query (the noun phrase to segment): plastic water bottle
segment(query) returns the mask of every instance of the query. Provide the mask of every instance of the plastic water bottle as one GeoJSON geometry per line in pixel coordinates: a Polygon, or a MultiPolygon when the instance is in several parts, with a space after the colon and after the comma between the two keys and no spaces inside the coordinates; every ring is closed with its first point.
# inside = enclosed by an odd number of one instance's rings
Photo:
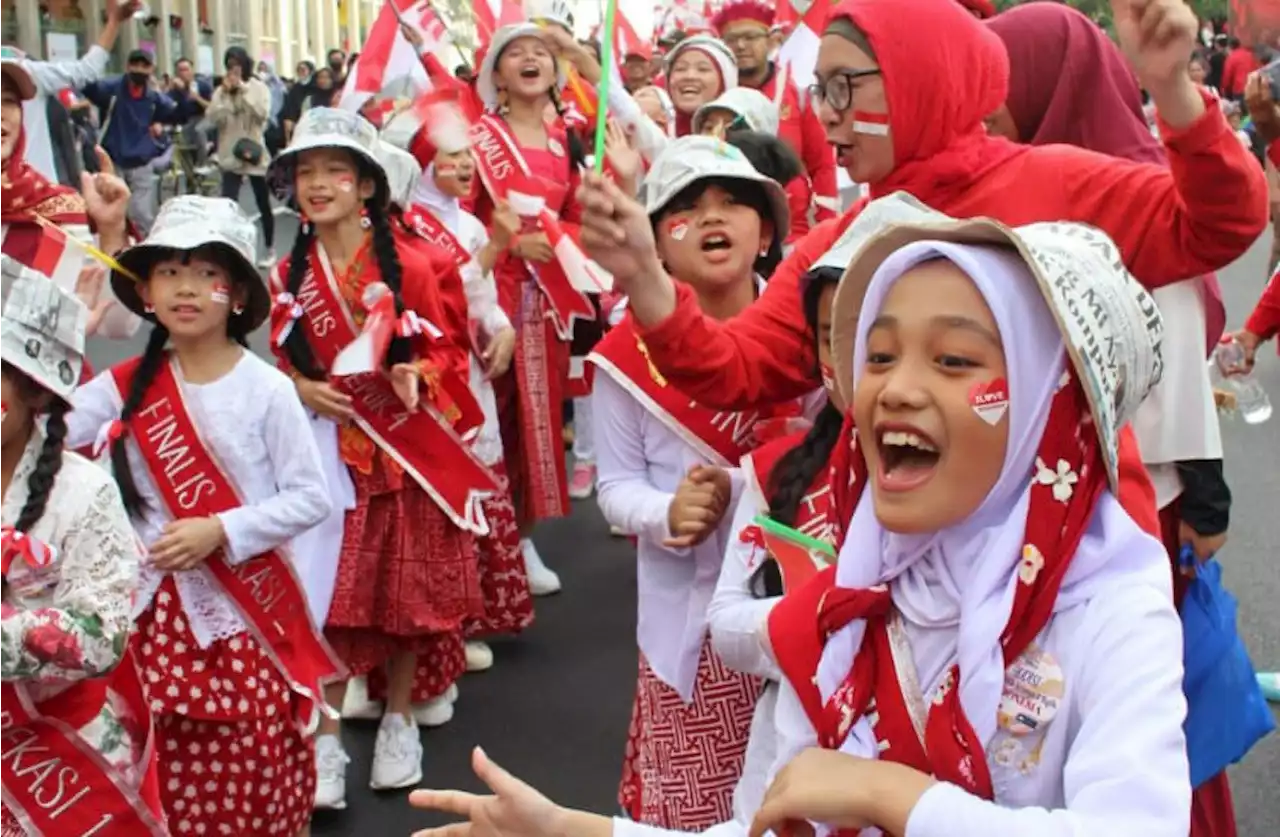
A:
{"type": "Polygon", "coordinates": [[[1219,384],[1231,390],[1235,395],[1239,412],[1248,424],[1261,424],[1272,416],[1272,405],[1266,392],[1251,372],[1244,372],[1245,356],[1243,347],[1230,335],[1224,335],[1214,352],[1213,365],[1217,374],[1213,376],[1219,384]]]}

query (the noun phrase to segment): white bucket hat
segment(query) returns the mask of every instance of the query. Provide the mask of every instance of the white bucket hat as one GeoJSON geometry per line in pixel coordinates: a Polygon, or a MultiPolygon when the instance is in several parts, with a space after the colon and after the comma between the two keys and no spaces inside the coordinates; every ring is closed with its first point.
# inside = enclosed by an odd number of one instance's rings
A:
{"type": "Polygon", "coordinates": [[[732,50],[720,39],[712,35],[702,34],[689,37],[679,42],[667,55],[664,69],[669,87],[672,68],[678,57],[684,52],[691,49],[700,50],[709,56],[719,69],[725,92],[738,86],[738,69],[732,50]]]}
{"type": "Polygon", "coordinates": [[[1153,297],[1127,272],[1115,243],[1097,228],[1078,223],[1046,222],[1011,228],[989,218],[958,220],[932,210],[904,193],[895,193],[868,204],[833,247],[814,267],[840,267],[844,272],[833,303],[833,347],[836,382],[846,403],[851,403],[855,330],[865,292],[878,267],[894,252],[915,241],[931,240],[967,244],[994,244],[1012,248],[1026,262],[1060,328],[1068,356],[1088,400],[1113,491],[1118,490],[1118,434],[1133,417],[1140,403],[1161,378],[1163,323],[1153,297]]]}
{"type": "Polygon", "coordinates": [[[391,204],[403,210],[408,208],[412,202],[412,194],[422,173],[422,168],[418,163],[414,156],[384,140],[379,140],[376,152],[379,162],[387,176],[391,204]]]}
{"type": "Polygon", "coordinates": [[[79,381],[82,370],[88,310],[77,297],[62,289],[47,277],[4,254],[0,259],[2,278],[2,327],[0,331],[0,358],[56,396],[68,402],[79,381]]]}
{"type": "Polygon", "coordinates": [[[757,171],[739,149],[713,137],[690,135],[669,142],[654,162],[641,187],[641,195],[647,212],[652,219],[681,192],[695,182],[712,178],[738,180],[759,184],[766,192],[772,213],[775,239],[784,241],[789,231],[790,218],[786,193],[778,183],[757,171]]]}
{"type": "Polygon", "coordinates": [[[743,121],[749,130],[777,135],[779,128],[779,110],[772,100],[754,88],[742,87],[735,87],[727,90],[714,100],[701,106],[695,113],[692,122],[693,131],[700,134],[706,121],[715,111],[721,110],[730,112],[743,121]]]}
{"type": "Polygon", "coordinates": [[[296,126],[289,146],[281,152],[271,164],[268,173],[274,192],[283,201],[293,201],[294,171],[297,155],[308,150],[323,148],[338,148],[348,150],[369,164],[378,183],[377,199],[385,206],[389,195],[386,175],[377,157],[378,131],[370,122],[357,114],[336,108],[312,108],[302,115],[296,126]]]}
{"type": "MultiPolygon", "coordinates": [[[[526,22],[502,27],[495,32],[476,75],[476,91],[486,108],[493,109],[498,105],[498,89],[493,77],[499,60],[504,50],[514,41],[526,37],[543,39],[543,29],[536,24],[526,22]]],[[[555,60],[557,76],[556,81],[557,88],[563,88],[567,83],[567,77],[559,61],[555,60]]]]}
{"type": "Polygon", "coordinates": [[[526,20],[534,22],[544,22],[559,25],[570,33],[574,32],[574,18],[572,10],[566,0],[525,0],[523,6],[526,20]]]}
{"type": "Polygon", "coordinates": [[[0,50],[0,71],[8,82],[13,84],[21,100],[30,100],[36,96],[37,89],[33,79],[23,63],[26,59],[26,55],[20,50],[11,46],[2,46],[0,50]]]}
{"type": "MultiPolygon", "coordinates": [[[[187,252],[212,244],[231,256],[236,279],[243,283],[249,293],[244,309],[245,333],[257,328],[268,316],[271,304],[270,295],[255,264],[257,248],[257,226],[232,199],[186,195],[170,199],[162,205],[149,234],[144,241],[120,254],[120,265],[137,277],[148,277],[153,261],[161,254],[174,251],[187,252]]],[[[155,314],[147,312],[134,281],[119,271],[113,271],[111,277],[112,288],[121,304],[139,316],[155,323],[155,314]]]]}

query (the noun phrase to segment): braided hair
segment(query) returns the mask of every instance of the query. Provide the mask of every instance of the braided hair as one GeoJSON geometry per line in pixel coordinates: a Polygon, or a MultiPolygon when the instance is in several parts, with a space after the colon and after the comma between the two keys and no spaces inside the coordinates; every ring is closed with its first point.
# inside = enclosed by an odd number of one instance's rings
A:
{"type": "MultiPolygon", "coordinates": [[[[380,188],[375,195],[365,201],[365,211],[370,222],[372,234],[372,249],[382,281],[394,295],[397,317],[405,311],[401,293],[403,271],[396,248],[388,211],[384,206],[385,192],[380,188]]],[[[299,374],[311,380],[325,380],[326,373],[317,360],[303,328],[292,328],[283,346],[290,363],[299,374]]],[[[286,290],[296,298],[300,294],[308,269],[314,232],[309,225],[303,225],[296,238],[290,256],[289,268],[285,282],[286,290]]],[[[412,346],[407,338],[396,336],[391,341],[387,358],[388,365],[411,360],[412,346]]],[[[377,179],[372,164],[352,153],[351,157],[357,168],[360,179],[377,179]]]]}
{"type": "MultiPolygon", "coordinates": [[[[565,123],[567,149],[570,165],[570,172],[572,173],[586,167],[586,158],[584,146],[578,133],[565,123]]],[[[563,102],[558,86],[553,85],[549,90],[549,96],[557,114],[563,123],[567,109],[563,102]]],[[[602,114],[596,118],[603,118],[602,114]]]]}
{"type": "MultiPolygon", "coordinates": [[[[67,429],[65,417],[71,406],[59,398],[54,398],[45,412],[46,418],[45,437],[34,467],[27,480],[27,498],[14,525],[15,530],[28,534],[42,517],[57,476],[62,466],[64,445],[67,429]]],[[[45,391],[29,377],[5,363],[4,374],[12,379],[27,404],[35,403],[45,391]]]]}
{"type": "MultiPolygon", "coordinates": [[[[158,321],[153,327],[140,361],[131,379],[129,391],[125,394],[119,420],[124,425],[136,414],[165,360],[170,331],[158,321]]],[[[138,489],[128,460],[125,435],[121,434],[111,442],[109,453],[113,472],[125,507],[131,516],[140,517],[147,507],[138,489]]],[[[243,279],[232,268],[232,262],[221,245],[209,245],[188,251],[157,251],[143,269],[143,275],[150,276],[152,267],[159,261],[178,258],[184,265],[197,258],[219,264],[234,282],[243,283],[243,279]]],[[[227,337],[247,348],[247,334],[246,319],[241,316],[230,316],[227,321],[227,337]]]]}

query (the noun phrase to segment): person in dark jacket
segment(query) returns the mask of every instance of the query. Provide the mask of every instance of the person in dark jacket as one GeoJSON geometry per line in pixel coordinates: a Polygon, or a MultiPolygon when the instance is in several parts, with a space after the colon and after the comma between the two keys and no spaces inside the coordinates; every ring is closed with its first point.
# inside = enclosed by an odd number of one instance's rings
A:
{"type": "Polygon", "coordinates": [[[149,230],[157,209],[157,175],[150,163],[165,150],[157,141],[160,125],[181,125],[189,116],[194,106],[184,91],[177,100],[157,91],[152,82],[154,62],[150,54],[142,49],[129,53],[125,76],[91,84],[84,88],[84,95],[100,110],[100,143],[114,162],[118,173],[127,183],[131,192],[129,216],[143,234],[149,230]]]}

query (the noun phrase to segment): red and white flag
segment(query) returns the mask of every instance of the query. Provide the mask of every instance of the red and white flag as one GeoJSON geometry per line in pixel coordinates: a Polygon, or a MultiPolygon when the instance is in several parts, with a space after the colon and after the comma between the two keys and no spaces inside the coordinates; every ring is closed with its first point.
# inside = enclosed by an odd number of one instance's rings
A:
{"type": "Polygon", "coordinates": [[[495,31],[503,26],[518,23],[526,20],[520,0],[472,0],[473,15],[476,26],[479,49],[486,50],[495,31]]]}
{"type": "Polygon", "coordinates": [[[48,277],[58,286],[64,288],[75,288],[81,271],[86,265],[85,253],[81,245],[68,239],[67,233],[55,224],[42,225],[40,239],[34,258],[29,266],[37,272],[48,277]]]}
{"type": "Polygon", "coordinates": [[[815,80],[815,69],[821,34],[825,27],[828,16],[836,4],[835,0],[814,0],[780,49],[776,61],[781,66],[788,67],[793,82],[803,94],[815,80]]]}
{"type": "Polygon", "coordinates": [[[356,113],[372,98],[384,95],[394,97],[408,88],[413,91],[427,90],[430,84],[418,53],[401,32],[402,22],[416,28],[424,37],[423,50],[433,52],[444,42],[447,30],[427,0],[386,0],[375,19],[359,57],[347,79],[339,101],[339,107],[356,113]]]}

